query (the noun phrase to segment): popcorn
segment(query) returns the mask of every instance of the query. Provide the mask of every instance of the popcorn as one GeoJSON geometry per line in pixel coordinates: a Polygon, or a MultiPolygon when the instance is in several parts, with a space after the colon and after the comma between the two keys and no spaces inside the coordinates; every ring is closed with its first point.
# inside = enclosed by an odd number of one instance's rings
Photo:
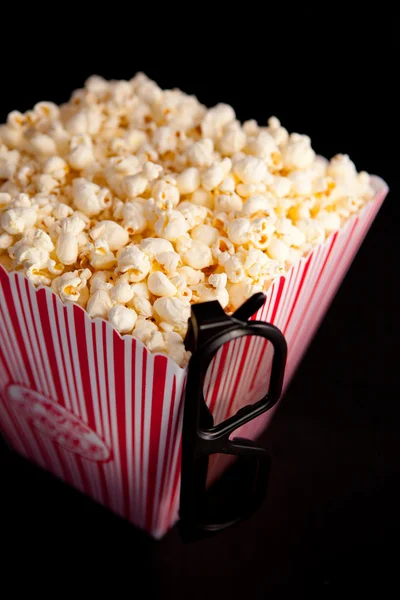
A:
{"type": "Polygon", "coordinates": [[[288,143],[282,151],[282,159],[284,168],[290,171],[297,169],[304,169],[308,167],[314,162],[315,154],[310,145],[310,139],[308,136],[304,136],[297,134],[291,134],[289,137],[288,143]]]}
{"type": "Polygon", "coordinates": [[[81,170],[94,162],[93,147],[91,138],[87,133],[79,136],[75,136],[71,138],[70,147],[70,152],[68,155],[68,164],[74,169],[81,170]]]}
{"type": "Polygon", "coordinates": [[[176,208],[182,213],[185,218],[189,232],[194,227],[203,223],[207,215],[208,210],[204,207],[195,205],[189,202],[183,202],[176,208]]]}
{"type": "Polygon", "coordinates": [[[114,254],[110,250],[107,242],[100,238],[95,241],[94,245],[90,245],[90,265],[96,269],[110,269],[114,267],[117,261],[114,254]]]}
{"type": "Polygon", "coordinates": [[[238,218],[231,221],[228,226],[227,230],[228,236],[230,241],[237,245],[246,245],[252,238],[252,232],[251,223],[249,219],[243,218],[238,218]]]}
{"type": "Polygon", "coordinates": [[[312,219],[301,219],[296,222],[296,226],[305,234],[306,238],[306,242],[310,244],[315,245],[319,244],[323,242],[325,238],[325,233],[323,227],[319,223],[312,219]]]}
{"type": "Polygon", "coordinates": [[[157,299],[154,303],[153,307],[159,317],[164,321],[174,326],[175,327],[185,329],[187,325],[187,322],[190,316],[190,305],[186,304],[177,298],[169,297],[163,297],[157,299]]]}
{"type": "Polygon", "coordinates": [[[235,119],[235,113],[232,107],[226,104],[220,103],[208,111],[202,121],[201,126],[204,137],[214,138],[220,137],[224,127],[235,119]]]}
{"type": "Polygon", "coordinates": [[[12,200],[12,198],[10,194],[5,192],[1,192],[3,193],[0,193],[0,208],[10,204],[12,200]]]}
{"type": "Polygon", "coordinates": [[[115,221],[105,220],[99,222],[90,232],[90,237],[95,241],[100,238],[107,243],[111,251],[115,251],[125,246],[129,240],[129,233],[115,221]]]}
{"type": "Polygon", "coordinates": [[[150,334],[150,337],[146,343],[147,348],[152,352],[154,353],[163,352],[165,351],[166,347],[165,341],[163,335],[160,331],[155,331],[150,334]]]}
{"type": "Polygon", "coordinates": [[[228,212],[226,213],[233,211],[237,212],[241,211],[243,206],[243,202],[239,195],[232,193],[228,194],[221,194],[215,197],[215,211],[228,212]]]}
{"type": "Polygon", "coordinates": [[[229,294],[226,288],[217,288],[207,283],[201,283],[192,287],[193,295],[197,302],[202,302],[213,301],[218,300],[223,308],[227,306],[229,302],[229,294]]]}
{"type": "Polygon", "coordinates": [[[190,229],[183,213],[177,210],[172,210],[167,213],[160,214],[155,224],[154,230],[159,236],[171,241],[176,241],[190,229]]]}
{"type": "Polygon", "coordinates": [[[241,124],[230,106],[222,103],[208,110],[194,98],[176,90],[163,90],[141,73],[129,81],[107,81],[97,75],[88,79],[84,88],[73,93],[70,101],[61,107],[43,101],[25,114],[13,110],[0,130],[0,259],[3,266],[23,272],[34,285],[48,285],[65,302],[74,302],[85,308],[90,316],[104,318],[123,335],[132,334],[151,351],[166,353],[183,367],[189,360],[183,342],[192,303],[216,299],[230,313],[255,292],[266,290],[271,282],[355,214],[374,196],[368,173],[358,172],[348,155],[337,155],[329,162],[315,155],[308,136],[287,132],[276,117],[269,118],[267,127],[260,127],[254,119],[241,124]]]}
{"type": "Polygon", "coordinates": [[[340,228],[341,222],[340,215],[334,212],[329,212],[325,210],[321,210],[316,215],[315,219],[324,229],[326,235],[340,228]]]}
{"type": "Polygon", "coordinates": [[[188,285],[195,285],[200,282],[204,281],[205,277],[204,273],[202,271],[196,270],[191,267],[187,266],[182,267],[177,269],[177,273],[183,277],[188,285]]]}
{"type": "Polygon", "coordinates": [[[216,243],[219,236],[219,230],[212,226],[204,224],[200,224],[195,227],[191,230],[191,238],[194,240],[201,241],[211,247],[212,245],[216,243]]]}
{"type": "Polygon", "coordinates": [[[267,249],[268,254],[270,258],[275,259],[279,264],[284,264],[287,259],[289,252],[289,246],[285,242],[278,238],[274,236],[268,244],[267,249]]]}
{"type": "Polygon", "coordinates": [[[214,164],[204,171],[201,180],[202,185],[205,190],[210,191],[219,186],[222,182],[224,178],[229,172],[232,166],[232,162],[229,158],[225,158],[218,164],[214,164]]]}
{"type": "Polygon", "coordinates": [[[78,217],[74,216],[66,218],[61,221],[61,232],[58,238],[56,248],[56,253],[59,260],[65,265],[74,264],[77,260],[79,248],[78,238],[78,234],[81,233],[85,226],[84,221],[78,217]]]}
{"type": "Polygon", "coordinates": [[[213,258],[211,250],[208,245],[202,242],[197,240],[193,240],[190,245],[190,246],[181,256],[184,263],[190,267],[194,269],[203,269],[213,264],[213,258]]]}
{"type": "Polygon", "coordinates": [[[268,218],[269,222],[274,223],[277,218],[272,204],[270,199],[264,196],[256,195],[247,199],[242,208],[241,213],[244,217],[253,217],[257,215],[264,216],[268,218]]]}
{"type": "Polygon", "coordinates": [[[194,192],[191,198],[191,201],[193,204],[203,206],[207,208],[212,209],[214,205],[214,198],[212,194],[202,188],[200,188],[194,192]]]}
{"type": "Polygon", "coordinates": [[[134,327],[137,320],[137,313],[132,309],[118,304],[110,309],[108,312],[108,320],[120,333],[125,334],[130,333],[134,327]]]}
{"type": "Polygon", "coordinates": [[[246,145],[246,149],[248,153],[263,160],[267,165],[272,166],[277,162],[280,161],[280,152],[272,135],[266,131],[259,131],[257,135],[249,139],[246,145]]]}
{"type": "Polygon", "coordinates": [[[132,282],[138,282],[144,280],[150,271],[150,261],[147,255],[136,246],[128,246],[122,250],[118,257],[118,265],[116,270],[116,274],[121,273],[125,275],[125,280],[132,282]]]}
{"type": "Polygon", "coordinates": [[[4,232],[0,234],[0,250],[5,250],[9,248],[9,247],[13,245],[15,238],[11,235],[5,232],[4,232]]]}
{"type": "Polygon", "coordinates": [[[226,273],[228,280],[233,283],[238,283],[243,280],[245,276],[245,272],[243,264],[238,256],[234,255],[235,256],[229,256],[223,264],[224,269],[226,273]]]}
{"type": "Polygon", "coordinates": [[[140,296],[138,296],[133,298],[132,304],[138,315],[147,318],[151,318],[153,314],[153,306],[149,300],[140,296]]]}
{"type": "Polygon", "coordinates": [[[153,261],[157,255],[166,252],[174,252],[174,248],[172,244],[167,240],[160,238],[146,238],[141,241],[140,246],[140,250],[146,254],[153,261]]]}
{"type": "Polygon", "coordinates": [[[174,296],[177,291],[176,287],[172,283],[165,274],[159,271],[155,271],[150,274],[147,281],[148,288],[151,293],[157,296],[167,297],[174,296]]]}
{"type": "Polygon", "coordinates": [[[141,341],[144,345],[150,340],[153,333],[158,331],[157,325],[151,321],[148,320],[143,317],[138,317],[136,323],[136,324],[132,333],[134,337],[141,341]]]}
{"type": "Polygon", "coordinates": [[[243,183],[247,184],[255,183],[253,184],[261,183],[264,179],[267,174],[267,168],[265,162],[259,158],[252,156],[247,156],[234,163],[233,170],[236,175],[243,183]]]}
{"type": "Polygon", "coordinates": [[[288,178],[277,175],[273,177],[273,181],[269,185],[269,190],[275,197],[279,198],[283,198],[289,195],[292,187],[292,181],[288,178]]]}
{"type": "Polygon", "coordinates": [[[139,234],[143,232],[147,227],[147,220],[145,214],[145,205],[138,201],[130,201],[122,205],[122,215],[124,227],[129,235],[139,234]]]}
{"type": "Polygon", "coordinates": [[[152,195],[156,201],[163,205],[170,205],[172,208],[178,205],[180,197],[179,189],[175,186],[168,183],[164,180],[159,180],[152,188],[152,195]]]}
{"type": "Polygon", "coordinates": [[[102,289],[98,289],[91,296],[87,304],[86,309],[89,315],[93,318],[97,317],[106,319],[109,312],[112,309],[113,305],[110,294],[107,290],[102,289]]]}
{"type": "Polygon", "coordinates": [[[262,291],[262,285],[254,284],[250,278],[246,278],[238,283],[231,284],[229,287],[229,305],[234,311],[238,308],[250,297],[254,294],[262,291]]]}
{"type": "Polygon", "coordinates": [[[336,182],[341,183],[345,183],[353,180],[357,177],[357,172],[354,163],[350,159],[348,155],[338,154],[332,158],[327,168],[327,175],[333,178],[336,182]]]}
{"type": "Polygon", "coordinates": [[[218,145],[220,150],[223,155],[231,155],[242,150],[242,149],[246,144],[246,136],[245,132],[241,130],[240,124],[234,122],[224,127],[224,132],[220,140],[218,145]]]}
{"type": "MultiPolygon", "coordinates": [[[[66,273],[55,279],[52,284],[52,289],[57,292],[63,302],[69,302],[81,303],[82,301],[81,295],[86,301],[85,293],[82,291],[86,288],[87,282],[87,273],[79,273],[79,271],[75,271],[66,273]]],[[[90,315],[94,317],[98,315],[90,315]]]]}
{"type": "Polygon", "coordinates": [[[189,359],[188,353],[186,351],[181,336],[177,333],[173,331],[166,331],[163,333],[163,337],[165,344],[167,354],[178,364],[182,367],[186,365],[189,359]]]}
{"type": "Polygon", "coordinates": [[[183,195],[187,194],[191,194],[199,188],[201,179],[199,169],[193,167],[185,169],[182,173],[178,175],[177,180],[177,185],[179,192],[183,195]]]}
{"type": "Polygon", "coordinates": [[[34,208],[24,207],[16,207],[5,211],[2,216],[1,225],[5,231],[12,235],[23,233],[24,230],[35,225],[37,218],[37,213],[34,208]]]}
{"type": "Polygon", "coordinates": [[[188,150],[187,155],[189,160],[194,166],[199,167],[206,167],[210,166],[213,160],[213,155],[214,145],[212,139],[206,138],[194,143],[188,150]]]}
{"type": "Polygon", "coordinates": [[[142,297],[148,299],[150,298],[150,294],[146,283],[144,282],[138,282],[140,283],[135,283],[131,285],[131,289],[134,293],[134,297],[142,297]]]}
{"type": "Polygon", "coordinates": [[[48,135],[38,132],[29,137],[29,147],[32,152],[41,156],[51,156],[56,154],[57,150],[56,144],[52,138],[48,135]]]}
{"type": "Polygon", "coordinates": [[[93,183],[89,182],[82,178],[78,178],[73,180],[73,187],[72,191],[74,204],[78,210],[82,211],[86,215],[90,217],[98,214],[111,203],[111,196],[106,189],[102,190],[99,186],[93,183]]]}
{"type": "Polygon", "coordinates": [[[164,271],[165,271],[167,275],[171,275],[175,273],[178,267],[181,263],[181,258],[179,254],[175,252],[162,252],[156,255],[156,259],[157,263],[159,263],[164,271]]]}
{"type": "Polygon", "coordinates": [[[122,281],[113,287],[111,286],[110,292],[110,296],[112,301],[117,304],[126,304],[130,302],[134,296],[134,291],[130,285],[126,282],[122,281]]]}

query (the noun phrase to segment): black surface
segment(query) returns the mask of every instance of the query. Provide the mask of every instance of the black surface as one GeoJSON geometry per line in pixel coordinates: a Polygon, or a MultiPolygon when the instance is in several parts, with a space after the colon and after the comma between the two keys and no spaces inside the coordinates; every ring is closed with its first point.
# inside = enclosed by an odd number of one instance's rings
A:
{"type": "Polygon", "coordinates": [[[171,34],[169,28],[151,29],[151,40],[145,44],[136,36],[139,26],[148,27],[153,16],[130,22],[131,35],[118,34],[111,41],[105,24],[88,39],[74,20],[69,31],[32,37],[32,29],[25,16],[27,35],[19,29],[19,41],[30,59],[23,64],[12,50],[15,46],[14,34],[3,45],[8,54],[2,66],[1,119],[14,107],[24,111],[40,99],[62,101],[93,72],[116,78],[129,77],[137,70],[145,71],[164,87],[180,86],[210,105],[221,100],[233,104],[240,119],[254,117],[262,121],[275,113],[289,130],[309,133],[316,151],[326,156],[347,151],[358,167],[385,177],[392,191],[366,239],[296,375],[270,427],[259,442],[272,452],[273,460],[267,501],[256,517],[214,538],[191,545],[182,545],[175,528],[161,543],[154,543],[126,523],[1,447],[1,539],[5,554],[1,564],[2,586],[10,585],[12,590],[49,591],[56,597],[70,585],[77,594],[85,588],[110,587],[114,596],[122,593],[141,598],[152,594],[164,598],[274,598],[273,591],[279,588],[279,596],[354,597],[376,585],[384,595],[397,586],[399,524],[400,419],[398,379],[399,278],[399,154],[396,147],[398,132],[395,85],[398,44],[391,14],[364,13],[351,21],[346,13],[332,21],[335,6],[316,26],[306,17],[307,30],[301,21],[291,32],[272,21],[266,21],[263,36],[252,30],[257,14],[247,24],[238,19],[227,31],[211,20],[200,34],[191,34],[190,29],[171,34]],[[280,35],[270,37],[274,28],[280,35]],[[147,591],[139,591],[144,581],[147,591]]]}

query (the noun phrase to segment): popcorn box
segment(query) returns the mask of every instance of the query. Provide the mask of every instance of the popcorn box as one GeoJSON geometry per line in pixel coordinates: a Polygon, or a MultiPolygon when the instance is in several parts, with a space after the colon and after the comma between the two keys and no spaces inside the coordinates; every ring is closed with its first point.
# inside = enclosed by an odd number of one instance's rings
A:
{"type": "MultiPolygon", "coordinates": [[[[155,537],[161,538],[177,520],[179,504],[183,395],[186,372],[164,354],[152,355],[141,342],[129,336],[121,336],[104,320],[90,318],[82,308],[72,304],[66,305],[48,288],[35,288],[21,273],[8,273],[0,265],[0,427],[13,449],[155,537]]],[[[291,378],[387,193],[387,186],[381,179],[373,177],[376,198],[348,220],[342,229],[333,234],[274,281],[268,290],[265,303],[254,318],[272,323],[284,333],[288,346],[288,358],[284,383],[285,390],[291,378]]],[[[257,394],[266,375],[265,368],[261,369],[256,339],[242,338],[219,350],[208,371],[205,386],[206,402],[213,411],[217,410],[219,422],[234,414],[240,407],[258,399],[257,394]]],[[[254,440],[271,420],[275,408],[236,431],[240,435],[254,440]]],[[[212,462],[212,478],[217,477],[226,465],[217,459],[212,462]]]]}

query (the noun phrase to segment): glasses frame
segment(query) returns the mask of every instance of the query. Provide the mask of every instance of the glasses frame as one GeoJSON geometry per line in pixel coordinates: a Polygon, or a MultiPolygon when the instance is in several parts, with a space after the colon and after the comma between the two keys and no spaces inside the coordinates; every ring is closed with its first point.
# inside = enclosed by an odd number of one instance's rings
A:
{"type": "Polygon", "coordinates": [[[265,294],[257,293],[247,300],[232,316],[228,316],[217,301],[207,302],[192,306],[185,346],[192,353],[190,358],[185,393],[182,438],[181,485],[179,517],[181,534],[184,540],[191,541],[215,533],[247,518],[259,508],[265,498],[270,467],[270,458],[268,452],[250,440],[242,438],[228,439],[235,430],[269,410],[278,402],[282,389],[287,353],[287,344],[282,332],[272,324],[259,321],[247,321],[250,317],[258,311],[265,302],[265,294]],[[203,388],[207,370],[220,347],[227,343],[246,336],[259,336],[273,344],[274,352],[268,393],[257,403],[240,408],[236,414],[215,426],[213,417],[205,402],[203,388]],[[206,482],[209,458],[211,454],[226,454],[253,460],[256,475],[253,487],[237,518],[216,522],[207,520],[204,515],[207,498],[206,482]]]}

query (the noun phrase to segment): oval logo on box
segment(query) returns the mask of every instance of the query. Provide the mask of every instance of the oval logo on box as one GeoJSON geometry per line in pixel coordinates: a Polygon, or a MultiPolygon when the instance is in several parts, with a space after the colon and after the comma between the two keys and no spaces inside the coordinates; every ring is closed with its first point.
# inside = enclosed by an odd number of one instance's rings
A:
{"type": "Polygon", "coordinates": [[[103,462],[109,460],[111,452],[99,436],[83,422],[70,412],[45,396],[18,384],[12,384],[7,387],[6,393],[13,408],[21,416],[28,420],[31,425],[41,433],[47,436],[67,450],[77,454],[88,460],[103,462]]]}

